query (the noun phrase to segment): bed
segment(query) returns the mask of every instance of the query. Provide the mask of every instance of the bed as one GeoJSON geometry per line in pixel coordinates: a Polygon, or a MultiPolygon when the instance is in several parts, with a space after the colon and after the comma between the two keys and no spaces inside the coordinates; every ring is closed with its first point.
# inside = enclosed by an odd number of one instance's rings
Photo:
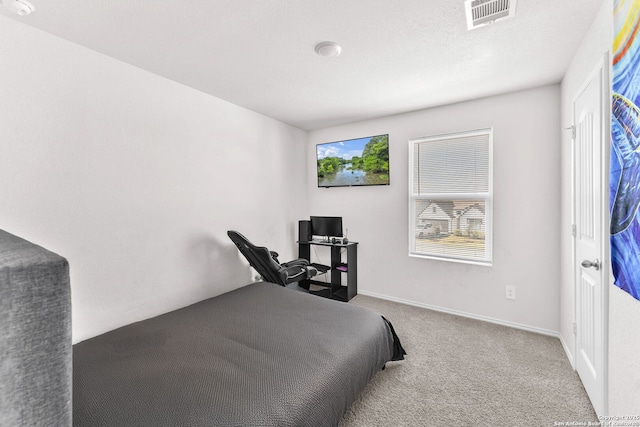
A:
{"type": "Polygon", "coordinates": [[[372,377],[390,361],[402,359],[404,352],[390,323],[379,314],[364,308],[295,291],[270,283],[258,282],[172,312],[126,326],[73,345],[73,426],[336,426],[341,417],[372,377]]]}

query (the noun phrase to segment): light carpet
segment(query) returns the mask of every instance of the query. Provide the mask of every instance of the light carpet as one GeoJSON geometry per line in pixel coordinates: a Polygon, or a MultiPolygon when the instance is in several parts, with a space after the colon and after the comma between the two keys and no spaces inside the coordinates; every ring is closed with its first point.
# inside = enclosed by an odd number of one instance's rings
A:
{"type": "Polygon", "coordinates": [[[597,423],[597,417],[576,372],[572,369],[558,338],[366,296],[358,294],[350,303],[370,308],[388,318],[394,326],[408,355],[404,361],[388,363],[386,369],[379,372],[344,416],[340,427],[406,426],[554,426],[569,422],[597,423]]]}

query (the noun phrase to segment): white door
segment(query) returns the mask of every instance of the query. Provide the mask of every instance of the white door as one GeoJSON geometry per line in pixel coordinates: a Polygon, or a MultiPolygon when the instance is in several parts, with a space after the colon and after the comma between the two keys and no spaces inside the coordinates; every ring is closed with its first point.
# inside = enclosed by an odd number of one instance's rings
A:
{"type": "Polygon", "coordinates": [[[608,271],[608,264],[602,265],[606,254],[603,248],[605,225],[603,221],[607,217],[603,212],[604,202],[606,194],[603,187],[603,150],[605,146],[605,131],[609,128],[605,122],[608,98],[608,80],[603,65],[608,63],[604,61],[574,100],[573,109],[575,131],[574,152],[574,182],[573,186],[574,202],[575,246],[574,245],[576,310],[575,316],[576,348],[575,362],[577,371],[598,415],[604,415],[606,392],[605,369],[606,350],[605,333],[605,312],[606,289],[603,271],[608,271]]]}

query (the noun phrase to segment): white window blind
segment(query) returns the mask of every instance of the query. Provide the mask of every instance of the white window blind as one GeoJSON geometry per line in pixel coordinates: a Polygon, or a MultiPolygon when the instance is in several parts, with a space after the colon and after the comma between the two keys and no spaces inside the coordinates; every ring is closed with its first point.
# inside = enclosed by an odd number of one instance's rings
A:
{"type": "Polygon", "coordinates": [[[410,139],[409,144],[410,165],[409,194],[409,255],[490,265],[492,260],[492,128],[467,132],[410,139]]]}

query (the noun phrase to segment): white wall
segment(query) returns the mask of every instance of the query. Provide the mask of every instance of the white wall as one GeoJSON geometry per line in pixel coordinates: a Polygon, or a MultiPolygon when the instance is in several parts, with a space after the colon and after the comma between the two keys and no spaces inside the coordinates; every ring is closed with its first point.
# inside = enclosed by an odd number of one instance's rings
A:
{"type": "Polygon", "coordinates": [[[627,293],[611,284],[609,298],[609,415],[640,415],[640,361],[638,355],[640,355],[640,310],[640,301],[634,299],[627,293]]]}
{"type": "Polygon", "coordinates": [[[74,343],[113,328],[174,309],[250,282],[249,270],[228,238],[225,230],[238,229],[255,242],[276,248],[286,258],[294,255],[297,220],[306,214],[305,184],[298,178],[305,176],[305,132],[149,73],[0,16],[0,219],[0,227],[67,257],[71,271],[74,343]]]}
{"type": "MultiPolygon", "coordinates": [[[[608,411],[610,415],[640,415],[640,360],[637,356],[640,352],[640,309],[640,303],[613,285],[610,276],[609,297],[609,335],[608,346],[609,376],[608,380],[609,400],[608,411]]],[[[571,123],[573,99],[605,52],[610,52],[613,39],[613,0],[605,0],[590,29],[574,57],[562,83],[562,125],[568,127],[571,123]]],[[[561,177],[562,199],[561,255],[562,259],[561,284],[561,334],[570,352],[574,351],[576,341],[571,330],[574,316],[574,286],[572,278],[571,195],[571,165],[570,134],[564,132],[562,146],[562,170],[561,177]]]]}
{"type": "Polygon", "coordinates": [[[342,215],[351,240],[359,241],[358,291],[517,325],[552,334],[559,330],[559,198],[560,89],[558,84],[520,92],[310,132],[308,153],[308,185],[309,211],[311,215],[342,215]],[[487,267],[408,257],[408,138],[477,129],[487,127],[494,128],[494,267],[487,267]],[[315,144],[373,135],[389,132],[391,186],[317,189],[315,173],[315,144]],[[505,285],[516,285],[517,301],[505,299],[505,285]]]}
{"type": "MultiPolygon", "coordinates": [[[[606,0],[560,87],[552,86],[311,132],[306,146],[304,132],[7,19],[0,18],[0,227],[59,253],[70,260],[73,301],[74,342],[248,283],[250,272],[226,237],[226,229],[237,228],[255,241],[277,248],[285,258],[293,256],[297,219],[312,215],[343,215],[351,239],[360,241],[360,291],[550,332],[559,330],[570,351],[573,347],[573,284],[571,280],[570,152],[567,134],[558,130],[571,123],[571,99],[602,54],[610,48],[612,0],[606,0]],[[493,268],[411,258],[407,257],[407,140],[413,137],[487,127],[495,127],[495,251],[493,268]],[[391,187],[317,189],[315,177],[315,144],[382,133],[390,133],[391,187]],[[517,285],[517,301],[506,300],[504,286],[517,285]]],[[[640,413],[640,360],[639,303],[612,285],[610,290],[609,397],[611,414],[640,413]]]]}

